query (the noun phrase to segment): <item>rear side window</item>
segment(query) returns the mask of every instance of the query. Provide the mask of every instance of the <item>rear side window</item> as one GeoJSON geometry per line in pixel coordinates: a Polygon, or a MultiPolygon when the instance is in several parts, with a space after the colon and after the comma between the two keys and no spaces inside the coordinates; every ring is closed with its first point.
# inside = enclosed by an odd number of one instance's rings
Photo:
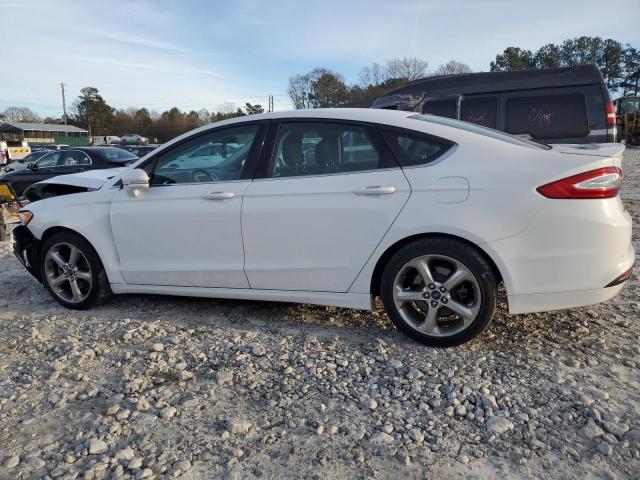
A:
{"type": "Polygon", "coordinates": [[[377,145],[375,128],[352,124],[313,122],[293,122],[282,124],[279,132],[275,156],[272,161],[271,177],[284,177],[333,174],[375,170],[381,168],[398,167],[391,157],[377,145]]]}
{"type": "Polygon", "coordinates": [[[585,99],[583,94],[577,93],[573,94],[547,95],[509,98],[506,103],[505,125],[507,133],[518,134],[527,134],[536,139],[543,139],[581,137],[587,136],[589,132],[585,99]]]}
{"type": "Polygon", "coordinates": [[[429,164],[434,161],[454,145],[450,142],[433,140],[434,139],[411,134],[389,130],[381,131],[394,154],[398,159],[402,167],[409,167],[429,164]]]}
{"type": "Polygon", "coordinates": [[[457,99],[449,99],[445,100],[430,100],[425,102],[422,107],[422,113],[426,113],[439,116],[450,118],[457,118],[457,99]]]}
{"type": "Polygon", "coordinates": [[[461,103],[461,115],[460,120],[480,125],[491,128],[496,128],[497,124],[497,96],[488,97],[464,98],[461,103]]]}
{"type": "Polygon", "coordinates": [[[78,151],[64,151],[61,159],[60,160],[60,164],[64,166],[89,165],[92,163],[85,153],[78,151]]]}

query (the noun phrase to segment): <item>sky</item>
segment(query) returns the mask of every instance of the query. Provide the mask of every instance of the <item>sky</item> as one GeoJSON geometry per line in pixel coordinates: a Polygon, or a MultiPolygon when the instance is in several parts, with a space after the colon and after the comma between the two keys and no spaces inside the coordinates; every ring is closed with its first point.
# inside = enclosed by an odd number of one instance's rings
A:
{"type": "Polygon", "coordinates": [[[291,108],[286,92],[289,77],[321,66],[341,73],[349,84],[357,82],[360,68],[373,62],[384,63],[388,58],[415,57],[428,61],[431,70],[452,59],[466,63],[476,71],[487,70],[495,55],[511,45],[534,50],[543,45],[582,35],[608,37],[640,48],[640,0],[618,0],[615,9],[605,2],[588,0],[480,0],[476,1],[362,0],[192,0],[101,0],[0,0],[0,111],[9,106],[27,106],[42,116],[62,116],[60,82],[65,82],[67,105],[71,105],[83,87],[95,86],[110,105],[117,108],[144,107],[161,112],[173,106],[186,110],[205,108],[215,110],[224,102],[267,104],[267,97],[273,94],[276,111],[291,108]]]}

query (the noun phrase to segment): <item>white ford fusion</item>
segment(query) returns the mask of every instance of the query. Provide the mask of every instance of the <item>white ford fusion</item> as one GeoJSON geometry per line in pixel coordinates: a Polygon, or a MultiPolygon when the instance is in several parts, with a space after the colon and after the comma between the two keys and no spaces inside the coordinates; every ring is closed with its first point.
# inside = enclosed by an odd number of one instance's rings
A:
{"type": "Polygon", "coordinates": [[[42,191],[56,192],[55,184],[87,187],[85,191],[46,198],[30,204],[21,212],[22,224],[13,231],[14,250],[19,259],[61,305],[83,310],[114,293],[161,294],[310,303],[368,309],[378,295],[397,328],[416,340],[429,345],[453,346],[475,337],[486,328],[495,312],[498,285],[503,282],[511,314],[569,308],[601,302],[615,296],[631,273],[634,257],[631,220],[619,197],[622,146],[615,144],[549,147],[467,123],[409,112],[361,109],[344,109],[269,113],[216,123],[176,138],[124,170],[93,172],[84,184],[83,174],[53,178],[42,191]],[[214,155],[190,155],[208,145],[216,145],[214,155]]]}

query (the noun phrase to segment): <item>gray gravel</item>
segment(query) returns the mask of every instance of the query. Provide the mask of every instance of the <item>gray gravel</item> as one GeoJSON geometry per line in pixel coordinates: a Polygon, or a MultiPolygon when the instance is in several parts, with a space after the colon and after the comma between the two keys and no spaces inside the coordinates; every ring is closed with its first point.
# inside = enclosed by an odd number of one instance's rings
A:
{"type": "MultiPolygon", "coordinates": [[[[286,304],[136,296],[120,296],[94,311],[74,312],[58,307],[9,253],[7,244],[0,244],[0,478],[228,478],[439,478],[636,478],[640,469],[640,345],[640,286],[637,272],[617,298],[602,305],[561,312],[507,317],[503,300],[491,328],[475,342],[453,349],[432,349],[418,345],[395,331],[381,309],[373,312],[286,304]]],[[[623,197],[637,224],[640,220],[640,150],[626,152],[623,197]]],[[[639,252],[638,230],[633,239],[639,252]]]]}

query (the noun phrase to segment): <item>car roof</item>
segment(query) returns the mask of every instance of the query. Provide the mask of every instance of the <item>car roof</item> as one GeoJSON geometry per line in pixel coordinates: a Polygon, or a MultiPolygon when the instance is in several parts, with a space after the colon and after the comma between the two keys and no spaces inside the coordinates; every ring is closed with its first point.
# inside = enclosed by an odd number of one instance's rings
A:
{"type": "Polygon", "coordinates": [[[441,97],[451,95],[462,95],[536,89],[544,88],[600,84],[604,84],[604,79],[599,69],[594,65],[580,65],[580,66],[545,69],[498,72],[485,72],[436,76],[419,79],[385,93],[382,98],[393,95],[412,94],[424,95],[430,97],[441,97]]]}

